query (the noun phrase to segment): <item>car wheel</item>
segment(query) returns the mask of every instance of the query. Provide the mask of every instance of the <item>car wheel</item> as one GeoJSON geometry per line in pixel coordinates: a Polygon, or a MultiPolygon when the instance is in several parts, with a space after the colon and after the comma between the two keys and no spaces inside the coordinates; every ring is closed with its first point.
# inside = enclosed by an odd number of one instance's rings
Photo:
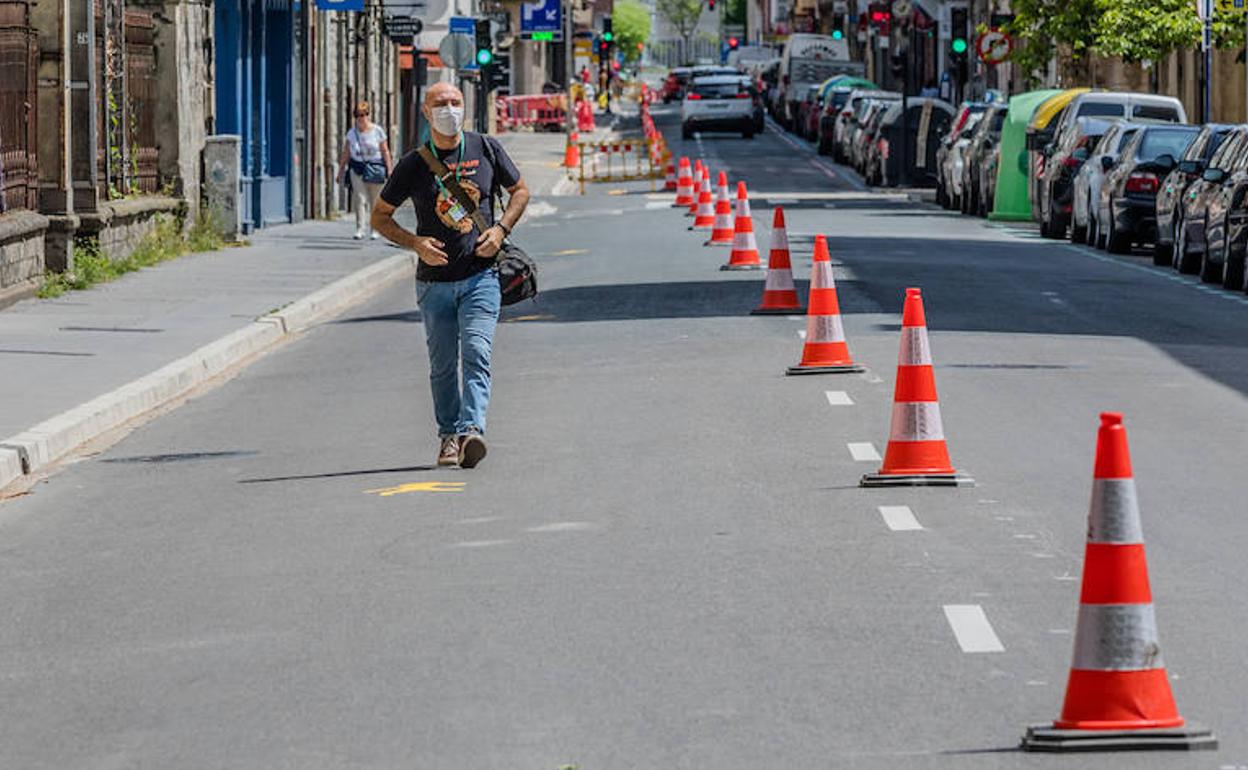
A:
{"type": "Polygon", "coordinates": [[[1088,232],[1088,226],[1085,222],[1084,226],[1079,226],[1073,219],[1069,231],[1069,236],[1071,243],[1079,244],[1087,242],[1088,232]]]}
{"type": "MultiPolygon", "coordinates": [[[[1225,275],[1221,265],[1217,265],[1212,262],[1211,256],[1211,250],[1206,236],[1206,244],[1200,261],[1199,270],[1199,276],[1202,282],[1209,283],[1220,283],[1225,275]]],[[[1225,256],[1226,244],[1226,240],[1224,236],[1222,245],[1223,251],[1223,256],[1225,256]]]]}
{"type": "Polygon", "coordinates": [[[1175,265],[1178,271],[1183,274],[1192,274],[1198,272],[1202,261],[1197,254],[1192,254],[1185,227],[1180,230],[1181,241],[1176,241],[1175,265]]]}
{"type": "Polygon", "coordinates": [[[1238,290],[1243,286],[1245,274],[1245,266],[1243,261],[1232,264],[1229,238],[1224,238],[1223,257],[1223,273],[1222,284],[1225,289],[1238,290]]]}
{"type": "Polygon", "coordinates": [[[1051,215],[1046,222],[1047,226],[1042,228],[1042,233],[1045,237],[1053,239],[1063,239],[1066,235],[1064,226],[1060,226],[1051,215]]]}
{"type": "Polygon", "coordinates": [[[693,138],[693,133],[689,128],[682,126],[681,134],[683,140],[689,140],[693,138]]]}

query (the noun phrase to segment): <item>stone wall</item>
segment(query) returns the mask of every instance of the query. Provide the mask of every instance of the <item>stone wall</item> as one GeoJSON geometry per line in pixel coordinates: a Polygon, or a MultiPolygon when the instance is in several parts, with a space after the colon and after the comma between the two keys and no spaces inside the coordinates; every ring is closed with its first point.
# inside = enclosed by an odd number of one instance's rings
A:
{"type": "Polygon", "coordinates": [[[0,308],[31,295],[37,291],[45,271],[45,236],[48,226],[48,219],[40,214],[28,211],[17,211],[0,215],[0,308]]]}
{"type": "Polygon", "coordinates": [[[141,239],[154,229],[156,219],[159,215],[184,216],[185,203],[178,199],[159,196],[145,196],[132,199],[119,200],[101,204],[98,211],[80,214],[81,224],[75,236],[96,238],[101,251],[113,259],[123,259],[129,255],[141,239]]]}

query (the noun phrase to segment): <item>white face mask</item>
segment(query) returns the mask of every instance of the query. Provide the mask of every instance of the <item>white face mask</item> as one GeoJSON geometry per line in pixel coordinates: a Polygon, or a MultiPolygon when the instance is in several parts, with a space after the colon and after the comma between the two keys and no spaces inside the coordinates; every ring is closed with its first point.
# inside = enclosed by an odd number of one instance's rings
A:
{"type": "Polygon", "coordinates": [[[438,133],[449,136],[456,136],[462,131],[464,120],[464,111],[462,106],[442,106],[431,108],[431,122],[433,127],[438,133]]]}

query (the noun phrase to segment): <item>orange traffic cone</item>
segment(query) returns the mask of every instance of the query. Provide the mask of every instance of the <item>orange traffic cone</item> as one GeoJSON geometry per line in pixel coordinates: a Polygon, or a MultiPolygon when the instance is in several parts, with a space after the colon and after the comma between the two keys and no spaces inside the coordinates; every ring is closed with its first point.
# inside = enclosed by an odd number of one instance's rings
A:
{"type": "Polygon", "coordinates": [[[791,261],[784,216],[782,207],[778,207],[774,210],[767,270],[762,301],[760,305],[750,313],[754,315],[786,315],[803,312],[797,296],[791,270],[791,261]]]}
{"type": "Polygon", "coordinates": [[[876,473],[863,476],[860,483],[863,487],[886,486],[956,486],[973,484],[973,480],[958,473],[951,465],[943,431],[920,288],[907,288],[903,313],[899,359],[889,442],[881,469],[876,473]]]}
{"type": "Polygon", "coordinates": [[[761,265],[753,229],[746,186],[743,181],[738,183],[736,204],[737,210],[734,224],[733,247],[728,264],[721,266],[721,270],[745,270],[760,269],[761,265]]]}
{"type": "Polygon", "coordinates": [[[830,258],[825,237],[820,233],[815,240],[809,295],[806,336],[800,363],[787,369],[786,374],[839,373],[862,372],[865,368],[854,363],[848,349],[843,330],[830,258]]]}
{"type": "Polygon", "coordinates": [[[1160,651],[1137,500],[1126,434],[1120,413],[1102,413],[1098,436],[1079,612],[1076,627],[1073,658],[1061,717],[1051,725],[1031,726],[1021,742],[1026,751],[1072,751],[1152,749],[1215,749],[1218,743],[1209,729],[1187,723],[1178,713],[1160,651]]]}
{"type": "Polygon", "coordinates": [[[579,136],[579,132],[569,132],[565,149],[564,167],[568,168],[574,168],[580,165],[579,136]]]}
{"type": "Polygon", "coordinates": [[[721,171],[718,176],[717,193],[714,211],[715,213],[712,232],[710,239],[704,242],[704,246],[720,245],[725,246],[731,246],[733,242],[734,232],[732,217],[732,207],[728,195],[726,174],[721,171]]]}
{"type": "Polygon", "coordinates": [[[679,161],[679,167],[677,183],[677,195],[672,207],[687,207],[694,199],[694,194],[693,190],[694,184],[689,161],[687,157],[682,156],[679,161]]]}
{"type": "Polygon", "coordinates": [[[712,200],[709,177],[709,171],[703,167],[702,185],[699,193],[694,223],[688,229],[693,230],[707,230],[713,227],[715,219],[715,214],[712,200]]]}
{"type": "Polygon", "coordinates": [[[670,157],[668,157],[666,161],[664,190],[677,190],[677,181],[675,167],[670,157]]]}
{"type": "Polygon", "coordinates": [[[694,202],[689,205],[689,216],[693,217],[698,215],[698,207],[701,206],[701,194],[705,189],[706,195],[710,196],[710,170],[706,166],[700,165],[701,161],[699,161],[698,169],[694,176],[698,189],[694,193],[694,202]]]}

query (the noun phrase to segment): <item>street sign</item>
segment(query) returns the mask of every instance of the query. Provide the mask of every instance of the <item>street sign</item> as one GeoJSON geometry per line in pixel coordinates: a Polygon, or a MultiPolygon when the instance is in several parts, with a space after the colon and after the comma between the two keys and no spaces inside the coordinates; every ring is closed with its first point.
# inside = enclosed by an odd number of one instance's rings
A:
{"type": "Polygon", "coordinates": [[[1225,13],[1248,13],[1248,0],[1215,0],[1215,8],[1218,12],[1225,13]]]}
{"type": "Polygon", "coordinates": [[[383,21],[385,34],[395,43],[401,45],[412,45],[416,35],[419,35],[423,28],[423,23],[421,19],[409,16],[388,16],[383,21]]]}
{"type": "Polygon", "coordinates": [[[978,36],[975,43],[976,53],[981,60],[990,65],[999,64],[1007,59],[1012,51],[1013,45],[1012,39],[1002,31],[993,29],[985,32],[978,36]]]}
{"type": "Polygon", "coordinates": [[[318,10],[325,11],[350,11],[363,12],[365,5],[364,0],[316,0],[316,6],[318,10]]]}
{"type": "Polygon", "coordinates": [[[459,33],[452,33],[445,36],[439,46],[439,54],[442,60],[452,68],[461,69],[475,69],[475,38],[459,33]]]}
{"type": "Polygon", "coordinates": [[[562,32],[563,25],[562,21],[561,0],[538,0],[538,2],[526,3],[521,3],[521,22],[520,29],[522,34],[538,32],[562,32]]]}

